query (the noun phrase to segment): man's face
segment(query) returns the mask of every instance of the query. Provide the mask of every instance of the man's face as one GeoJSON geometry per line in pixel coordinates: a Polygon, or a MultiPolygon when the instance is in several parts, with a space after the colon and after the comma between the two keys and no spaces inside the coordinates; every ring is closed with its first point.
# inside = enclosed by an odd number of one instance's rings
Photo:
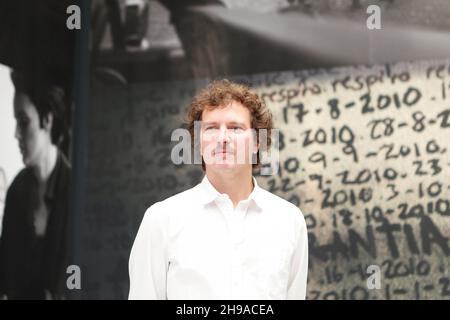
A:
{"type": "Polygon", "coordinates": [[[201,152],[207,168],[216,169],[231,169],[244,166],[251,166],[251,157],[252,153],[257,151],[256,139],[253,135],[251,127],[251,118],[250,111],[239,102],[233,101],[224,106],[209,110],[204,110],[202,114],[201,135],[201,152]]]}
{"type": "Polygon", "coordinates": [[[46,146],[48,146],[51,140],[50,137],[50,130],[48,127],[48,121],[42,129],[40,126],[39,116],[36,108],[27,95],[20,92],[16,92],[14,98],[14,114],[16,121],[16,127],[15,136],[18,140],[19,146],[25,166],[29,167],[37,165],[39,160],[46,151],[46,146]]]}

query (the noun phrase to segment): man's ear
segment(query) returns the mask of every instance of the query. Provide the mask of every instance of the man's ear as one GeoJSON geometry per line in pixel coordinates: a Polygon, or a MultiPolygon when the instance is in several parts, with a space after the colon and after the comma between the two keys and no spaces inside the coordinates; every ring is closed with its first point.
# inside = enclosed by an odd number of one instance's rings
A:
{"type": "Polygon", "coordinates": [[[258,152],[259,148],[259,143],[257,143],[254,145],[253,152],[255,154],[258,152]]]}
{"type": "Polygon", "coordinates": [[[53,126],[53,115],[52,113],[48,113],[48,114],[44,116],[43,121],[43,126],[44,130],[45,130],[50,133],[53,126]]]}
{"type": "Polygon", "coordinates": [[[256,130],[256,129],[252,129],[252,136],[253,134],[252,141],[253,141],[252,146],[252,153],[255,154],[258,152],[260,144],[259,145],[258,136],[257,137],[258,133],[256,130]]]}

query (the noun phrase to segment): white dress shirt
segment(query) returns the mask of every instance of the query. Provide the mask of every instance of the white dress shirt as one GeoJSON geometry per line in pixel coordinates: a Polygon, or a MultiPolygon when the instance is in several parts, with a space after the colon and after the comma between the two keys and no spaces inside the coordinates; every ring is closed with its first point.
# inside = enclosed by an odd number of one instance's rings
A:
{"type": "Polygon", "coordinates": [[[248,199],[239,202],[235,209],[227,194],[221,194],[214,188],[205,175],[201,183],[190,189],[150,206],[144,216],[132,247],[129,263],[130,286],[129,299],[305,299],[308,267],[308,247],[306,223],[299,208],[287,201],[259,187],[253,177],[254,187],[248,199]]]}

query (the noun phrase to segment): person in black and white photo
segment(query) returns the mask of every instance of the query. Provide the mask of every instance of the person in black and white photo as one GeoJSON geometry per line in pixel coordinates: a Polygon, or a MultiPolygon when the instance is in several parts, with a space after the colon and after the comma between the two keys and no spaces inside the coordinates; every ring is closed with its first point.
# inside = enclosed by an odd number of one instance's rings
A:
{"type": "Polygon", "coordinates": [[[67,235],[69,220],[70,163],[60,148],[67,136],[67,119],[66,115],[69,105],[64,89],[27,74],[12,72],[11,76],[15,87],[14,102],[14,114],[16,121],[16,129],[15,134],[25,166],[14,179],[7,192],[3,220],[3,227],[0,245],[0,292],[6,299],[61,299],[64,295],[67,248],[67,235]]]}

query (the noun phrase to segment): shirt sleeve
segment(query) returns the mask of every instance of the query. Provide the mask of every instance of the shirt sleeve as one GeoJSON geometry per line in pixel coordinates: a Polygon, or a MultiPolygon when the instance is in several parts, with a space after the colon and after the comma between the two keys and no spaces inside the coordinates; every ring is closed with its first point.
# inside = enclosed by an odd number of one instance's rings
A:
{"type": "Polygon", "coordinates": [[[150,207],[146,212],[140,226],[131,250],[129,262],[129,273],[130,281],[129,300],[163,300],[167,299],[166,288],[166,284],[168,265],[167,243],[168,239],[167,232],[167,215],[159,209],[156,204],[150,207]]]}
{"type": "Polygon", "coordinates": [[[288,287],[287,298],[289,300],[305,300],[306,298],[307,279],[308,267],[308,240],[306,224],[302,212],[299,213],[300,219],[300,224],[295,224],[298,226],[297,233],[297,241],[293,256],[291,262],[288,287]]]}

